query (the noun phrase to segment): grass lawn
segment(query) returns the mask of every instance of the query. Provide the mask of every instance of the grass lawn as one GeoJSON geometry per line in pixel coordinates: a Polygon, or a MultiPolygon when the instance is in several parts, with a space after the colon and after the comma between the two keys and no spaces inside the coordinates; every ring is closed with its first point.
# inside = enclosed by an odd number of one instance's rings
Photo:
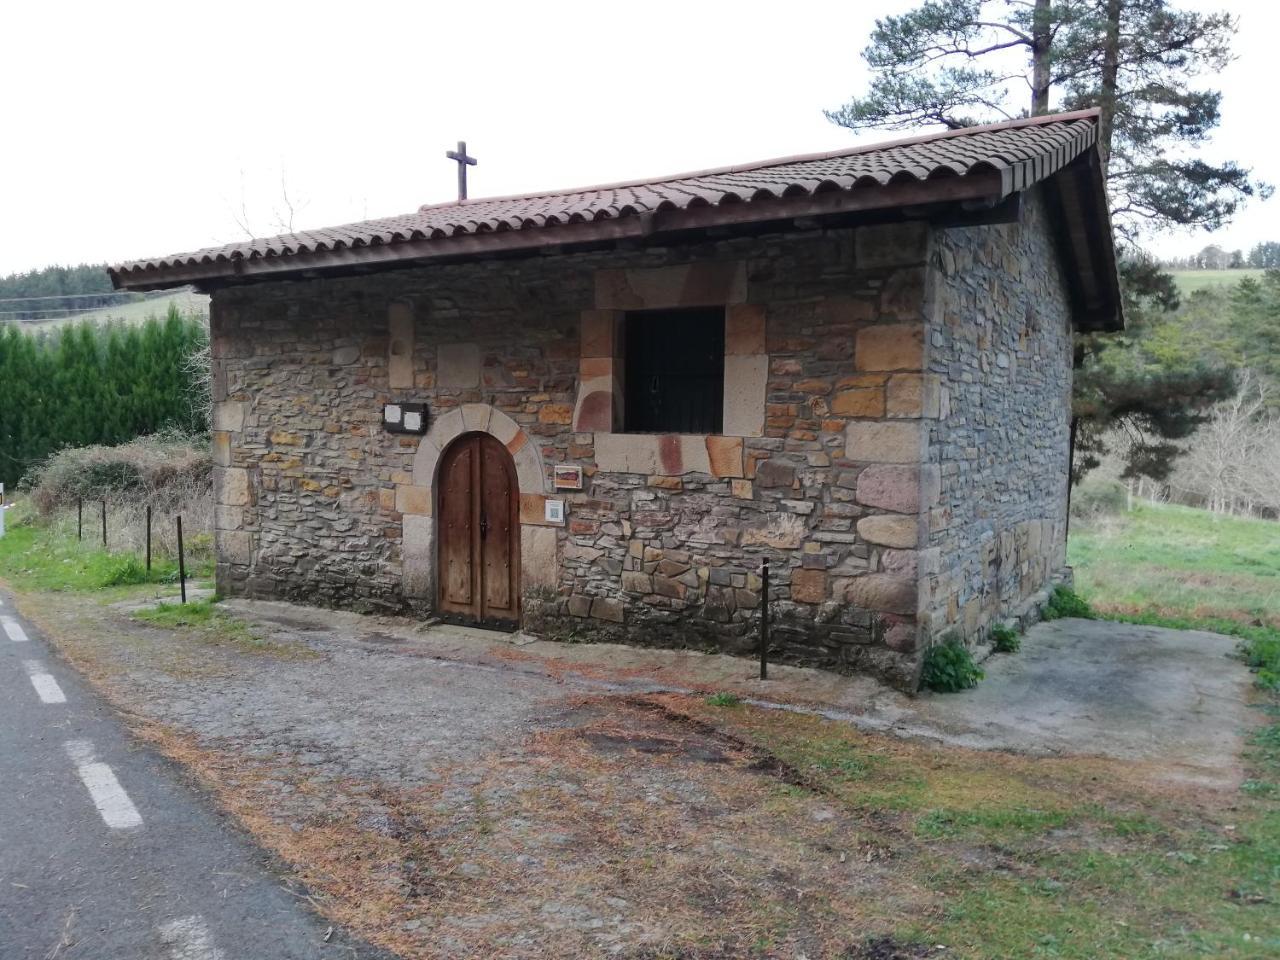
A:
{"type": "MultiPolygon", "coordinates": [[[[154,558],[151,571],[147,571],[144,559],[131,553],[116,553],[101,549],[90,541],[82,542],[49,536],[46,530],[30,524],[13,523],[0,541],[0,577],[21,589],[52,591],[88,591],[145,584],[176,584],[179,575],[176,562],[163,558],[154,558]]],[[[211,573],[207,566],[203,569],[188,569],[188,582],[211,573]]]]}
{"type": "Polygon", "coordinates": [[[1280,684],[1280,522],[1222,517],[1195,508],[1138,503],[1132,512],[1073,526],[1068,557],[1075,570],[1077,588],[1103,616],[1135,622],[1213,631],[1241,637],[1263,679],[1280,684]]]}

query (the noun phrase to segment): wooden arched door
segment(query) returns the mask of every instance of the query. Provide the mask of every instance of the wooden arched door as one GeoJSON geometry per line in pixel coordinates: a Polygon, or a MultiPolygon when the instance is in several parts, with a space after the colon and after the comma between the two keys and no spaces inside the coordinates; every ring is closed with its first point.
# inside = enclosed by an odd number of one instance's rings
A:
{"type": "Polygon", "coordinates": [[[504,445],[488,434],[476,433],[460,436],[443,454],[439,470],[437,514],[438,520],[438,611],[441,616],[454,621],[512,629],[519,623],[519,493],[514,461],[504,445]]]}

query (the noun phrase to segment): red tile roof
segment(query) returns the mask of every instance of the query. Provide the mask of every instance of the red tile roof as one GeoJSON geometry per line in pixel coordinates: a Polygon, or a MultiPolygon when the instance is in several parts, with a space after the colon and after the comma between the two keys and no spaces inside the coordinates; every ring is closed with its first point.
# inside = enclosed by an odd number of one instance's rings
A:
{"type": "MultiPolygon", "coordinates": [[[[707,208],[725,208],[729,222],[763,221],[807,213],[792,210],[795,201],[830,201],[832,195],[858,196],[887,187],[975,181],[970,195],[999,199],[1049,177],[1096,144],[1098,112],[1091,110],[962,129],[822,154],[799,156],[660,178],[523,196],[476,199],[424,207],[410,214],[241,242],[158,258],[128,262],[109,268],[116,287],[152,288],[241,275],[254,265],[253,273],[343,266],[341,262],[314,262],[316,254],[361,254],[360,261],[403,260],[478,252],[479,248],[460,239],[505,233],[501,246],[512,248],[571,240],[568,234],[549,234],[573,225],[590,225],[707,208]]],[[[575,241],[597,231],[575,231],[575,241]]]]}

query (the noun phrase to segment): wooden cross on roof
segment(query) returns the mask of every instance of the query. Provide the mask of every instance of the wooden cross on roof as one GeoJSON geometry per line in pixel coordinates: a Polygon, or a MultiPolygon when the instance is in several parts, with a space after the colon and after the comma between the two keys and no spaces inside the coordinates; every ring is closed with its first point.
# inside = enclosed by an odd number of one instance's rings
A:
{"type": "Polygon", "coordinates": [[[447,151],[446,156],[450,159],[456,161],[458,165],[458,197],[459,201],[467,199],[467,166],[473,166],[477,164],[477,159],[467,155],[465,141],[458,141],[456,151],[447,151]]]}

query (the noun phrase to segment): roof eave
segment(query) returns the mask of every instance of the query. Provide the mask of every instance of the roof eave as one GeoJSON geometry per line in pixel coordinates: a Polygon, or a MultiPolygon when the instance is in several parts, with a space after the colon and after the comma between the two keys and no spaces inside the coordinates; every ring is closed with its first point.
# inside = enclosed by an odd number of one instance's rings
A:
{"type": "Polygon", "coordinates": [[[376,266],[411,265],[449,258],[497,255],[647,238],[696,229],[743,227],[771,222],[952,203],[995,204],[1009,192],[1000,173],[987,172],[825,192],[797,198],[769,198],[563,225],[349,247],[324,251],[271,256],[229,258],[140,269],[108,271],[115,289],[144,291],[196,284],[266,281],[296,274],[313,274],[376,266]]]}
{"type": "Polygon", "coordinates": [[[1117,258],[1100,150],[1094,145],[1047,182],[1056,200],[1063,227],[1062,244],[1075,278],[1075,327],[1084,332],[1115,332],[1125,328],[1117,258]]]}

